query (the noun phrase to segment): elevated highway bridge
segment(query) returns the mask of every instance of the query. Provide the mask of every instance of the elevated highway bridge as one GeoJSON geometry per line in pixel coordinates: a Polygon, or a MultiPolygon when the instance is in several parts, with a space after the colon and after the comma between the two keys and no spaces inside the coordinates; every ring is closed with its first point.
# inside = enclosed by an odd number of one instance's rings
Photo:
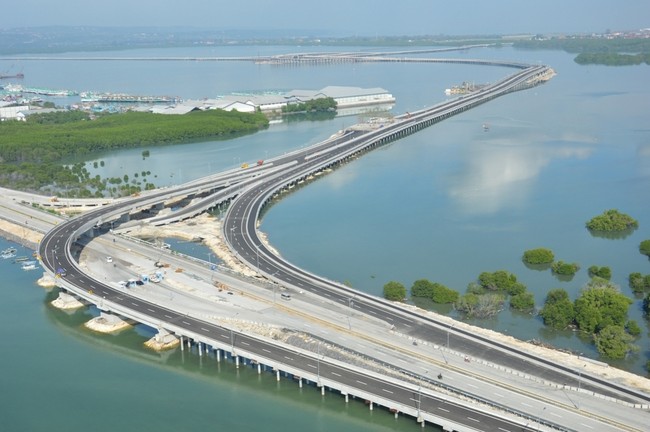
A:
{"type": "MultiPolygon", "coordinates": [[[[270,160],[258,167],[232,170],[173,188],[155,191],[106,205],[57,226],[46,234],[39,247],[40,260],[48,273],[61,276],[59,269],[66,269],[65,275],[59,278],[59,286],[99,307],[198,342],[245,354],[249,358],[318,382],[311,365],[316,361],[325,367],[326,362],[309,353],[268,355],[276,346],[238,333],[236,346],[233,331],[187,316],[181,311],[137,299],[87,275],[81,268],[71,246],[84,234],[92,233],[97,225],[125,217],[142,209],[158,209],[164,201],[192,197],[192,203],[169,214],[154,211],[150,223],[164,224],[192,217],[223,202],[230,203],[224,219],[222,235],[234,254],[256,272],[296,292],[307,291],[389,323],[395,330],[439,346],[451,341],[464,352],[551,381],[577,385],[611,399],[634,405],[647,406],[650,402],[650,395],[597,377],[581,375],[576,371],[463,330],[454,329],[446,324],[310,273],[293,265],[270,251],[261,240],[255,227],[264,207],[281,190],[372,149],[403,137],[507,93],[532,87],[546,80],[552,72],[548,67],[540,65],[525,66],[511,63],[517,72],[481,90],[432,107],[398,116],[393,122],[371,131],[347,129],[321,143],[270,160]],[[223,341],[230,334],[231,345],[223,341]]],[[[443,426],[448,430],[476,430],[475,425],[458,412],[470,408],[474,417],[480,416],[490,430],[515,430],[511,421],[493,414],[487,415],[468,407],[456,407],[445,415],[434,408],[439,402],[430,394],[413,406],[413,386],[401,388],[399,383],[359,371],[343,364],[331,364],[339,370],[327,384],[346,393],[362,395],[367,399],[443,426]]],[[[571,426],[545,420],[544,428],[573,430],[571,426]]],[[[534,430],[524,425],[520,430],[534,430]]]]}

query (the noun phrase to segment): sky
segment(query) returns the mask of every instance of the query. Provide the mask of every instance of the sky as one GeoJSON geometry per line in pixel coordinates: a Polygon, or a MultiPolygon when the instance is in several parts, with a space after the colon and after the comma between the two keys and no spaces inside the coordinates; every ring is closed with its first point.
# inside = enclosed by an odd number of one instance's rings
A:
{"type": "Polygon", "coordinates": [[[55,25],[74,26],[148,26],[166,27],[177,26],[229,30],[238,29],[281,30],[285,29],[300,30],[307,36],[319,35],[342,36],[457,35],[544,33],[584,33],[639,29],[650,27],[650,0],[394,0],[179,0],[8,0],[2,7],[0,28],[34,27],[55,25]]]}

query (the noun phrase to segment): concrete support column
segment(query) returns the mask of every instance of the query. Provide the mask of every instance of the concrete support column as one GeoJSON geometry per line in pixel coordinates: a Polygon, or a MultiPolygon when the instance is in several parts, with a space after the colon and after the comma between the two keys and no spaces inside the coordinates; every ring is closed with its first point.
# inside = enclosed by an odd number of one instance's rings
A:
{"type": "Polygon", "coordinates": [[[425,426],[425,422],[423,418],[421,422],[421,427],[424,428],[425,426]]]}
{"type": "Polygon", "coordinates": [[[200,342],[197,343],[198,346],[199,356],[202,356],[203,353],[202,348],[202,343],[200,342]]]}
{"type": "Polygon", "coordinates": [[[276,370],[276,381],[280,381],[280,370],[278,370],[280,369],[276,370]]]}
{"type": "Polygon", "coordinates": [[[239,355],[238,357],[236,354],[235,359],[236,368],[239,368],[239,355]]]}
{"type": "Polygon", "coordinates": [[[345,397],[345,403],[347,404],[349,401],[349,396],[346,392],[345,397]]]}
{"type": "Polygon", "coordinates": [[[216,351],[216,358],[217,362],[220,362],[221,358],[221,352],[219,348],[217,348],[216,351]]]}
{"type": "Polygon", "coordinates": [[[181,351],[184,351],[184,342],[182,334],[180,337],[180,343],[181,351]]]}
{"type": "Polygon", "coordinates": [[[299,388],[302,388],[303,387],[303,383],[302,378],[299,378],[298,380],[299,384],[299,388]]]}
{"type": "Polygon", "coordinates": [[[373,411],[373,403],[371,400],[369,403],[369,410],[372,411],[373,411]]]}
{"type": "Polygon", "coordinates": [[[261,364],[259,363],[258,362],[257,367],[258,374],[261,374],[261,364]]]}
{"type": "Polygon", "coordinates": [[[325,387],[323,384],[321,387],[321,395],[324,396],[325,394],[325,387]]]}
{"type": "Polygon", "coordinates": [[[188,337],[187,340],[187,346],[190,351],[191,349],[191,338],[188,337]]]}
{"type": "Polygon", "coordinates": [[[398,413],[399,415],[398,411],[395,411],[394,416],[396,420],[398,417],[398,413]]]}

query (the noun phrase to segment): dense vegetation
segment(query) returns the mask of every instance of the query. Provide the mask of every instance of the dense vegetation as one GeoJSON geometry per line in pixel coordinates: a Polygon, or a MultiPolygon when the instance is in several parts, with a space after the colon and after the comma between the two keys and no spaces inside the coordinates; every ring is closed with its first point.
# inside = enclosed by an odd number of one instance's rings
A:
{"type": "MultiPolygon", "coordinates": [[[[184,115],[167,115],[138,112],[95,116],[79,111],[71,111],[32,115],[27,122],[0,122],[0,185],[20,189],[37,190],[53,185],[67,190],[70,196],[87,196],[91,193],[86,186],[97,192],[100,187],[100,179],[90,179],[81,166],[66,167],[60,164],[65,158],[83,156],[93,152],[138,146],[180,143],[201,138],[226,138],[241,133],[255,132],[267,126],[269,122],[264,115],[214,110],[194,112],[184,115]]],[[[131,185],[126,189],[133,190],[142,189],[136,185],[131,185]]],[[[151,182],[144,188],[152,188],[151,182]]]]}
{"type": "Polygon", "coordinates": [[[544,305],[539,314],[542,318],[545,325],[549,326],[556,329],[564,329],[573,323],[575,315],[574,306],[566,290],[558,288],[548,292],[544,305]]]}
{"type": "Polygon", "coordinates": [[[319,98],[300,103],[289,104],[282,107],[282,113],[307,113],[330,112],[335,111],[337,107],[337,103],[332,97],[322,97],[324,98],[319,98]]]}
{"type": "Polygon", "coordinates": [[[644,240],[640,243],[639,248],[640,253],[649,257],[650,257],[650,239],[646,240],[644,240]]]}
{"type": "Polygon", "coordinates": [[[588,272],[591,277],[599,277],[603,279],[610,280],[612,275],[611,270],[609,267],[605,266],[600,267],[595,265],[589,267],[588,272]]]}
{"type": "Polygon", "coordinates": [[[517,310],[530,310],[534,308],[534,298],[532,294],[527,291],[527,287],[523,284],[517,281],[517,277],[513,274],[504,270],[499,270],[494,272],[482,272],[479,276],[476,283],[472,283],[468,286],[466,294],[458,298],[454,305],[456,309],[464,314],[468,317],[479,318],[484,318],[497,314],[501,309],[510,295],[510,307],[517,310]]]}
{"type": "Polygon", "coordinates": [[[638,272],[634,272],[629,275],[628,279],[630,287],[635,294],[640,294],[647,291],[650,291],[650,274],[645,275],[645,276],[638,272]]]}
{"type": "Polygon", "coordinates": [[[449,288],[444,285],[424,279],[421,279],[414,282],[411,288],[411,295],[414,297],[418,297],[431,299],[434,303],[445,304],[453,303],[458,300],[459,294],[457,291],[449,288]]]}
{"type": "Polygon", "coordinates": [[[515,47],[527,49],[561,49],[570,53],[578,54],[574,61],[580,65],[593,64],[598,64],[610,66],[618,66],[646,64],[650,64],[650,40],[642,38],[608,38],[575,37],[571,38],[561,38],[522,40],[514,42],[515,47]]]}
{"type": "Polygon", "coordinates": [[[383,290],[383,294],[386,299],[393,301],[403,301],[406,297],[406,289],[403,284],[395,281],[390,281],[384,285],[383,290]]]}
{"type": "Polygon", "coordinates": [[[577,263],[569,263],[561,260],[553,263],[551,267],[553,273],[558,275],[571,276],[575,275],[580,268],[577,263]]]}
{"type": "Polygon", "coordinates": [[[540,314],[545,324],[554,328],[561,329],[574,325],[580,330],[592,335],[597,348],[601,354],[611,358],[623,358],[627,353],[638,349],[632,343],[635,337],[641,330],[635,321],[626,321],[628,310],[632,300],[618,291],[617,287],[605,279],[594,277],[585,287],[575,302],[571,302],[566,291],[562,289],[550,290],[540,314]]]}
{"type": "Polygon", "coordinates": [[[590,230],[595,231],[609,232],[618,231],[623,231],[638,227],[638,222],[629,215],[622,213],[615,209],[611,209],[605,211],[600,215],[594,217],[586,223],[586,227],[590,230]]]}
{"type": "Polygon", "coordinates": [[[82,112],[74,111],[30,116],[28,122],[0,122],[0,157],[4,163],[45,163],[59,161],[65,157],[82,155],[97,151],[139,146],[184,142],[195,139],[221,137],[243,132],[253,132],[268,126],[268,121],[263,114],[240,113],[236,111],[209,110],[193,112],[183,115],[168,115],[137,112],[104,115],[96,118],[82,112]]]}
{"type": "Polygon", "coordinates": [[[537,248],[535,249],[526,250],[523,255],[523,261],[528,264],[549,264],[553,262],[554,258],[554,253],[550,249],[542,248],[537,248]]]}

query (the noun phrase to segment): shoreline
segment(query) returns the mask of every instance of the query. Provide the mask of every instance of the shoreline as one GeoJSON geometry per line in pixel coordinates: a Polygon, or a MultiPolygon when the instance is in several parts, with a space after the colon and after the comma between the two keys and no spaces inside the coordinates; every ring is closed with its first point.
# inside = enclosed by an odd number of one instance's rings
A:
{"type": "MultiPolygon", "coordinates": [[[[468,331],[478,333],[485,337],[547,359],[587,372],[606,379],[612,379],[629,386],[650,393],[650,379],[634,373],[613,367],[606,363],[586,357],[582,357],[545,345],[541,346],[489,329],[468,324],[462,321],[408,304],[399,302],[394,304],[399,307],[417,311],[421,314],[430,316],[468,331]]],[[[204,244],[230,269],[248,277],[259,277],[256,272],[242,264],[230,251],[224,243],[221,236],[221,221],[215,217],[204,213],[189,220],[159,227],[143,223],[121,230],[134,237],[170,237],[188,241],[200,236],[204,244]]],[[[31,229],[0,219],[0,236],[32,248],[36,249],[43,235],[31,229]],[[24,232],[23,237],[11,232],[24,232]]],[[[37,283],[44,288],[50,288],[57,283],[50,278],[42,277],[37,283]]],[[[276,254],[279,253],[269,244],[266,233],[257,231],[264,245],[276,254]]]]}

